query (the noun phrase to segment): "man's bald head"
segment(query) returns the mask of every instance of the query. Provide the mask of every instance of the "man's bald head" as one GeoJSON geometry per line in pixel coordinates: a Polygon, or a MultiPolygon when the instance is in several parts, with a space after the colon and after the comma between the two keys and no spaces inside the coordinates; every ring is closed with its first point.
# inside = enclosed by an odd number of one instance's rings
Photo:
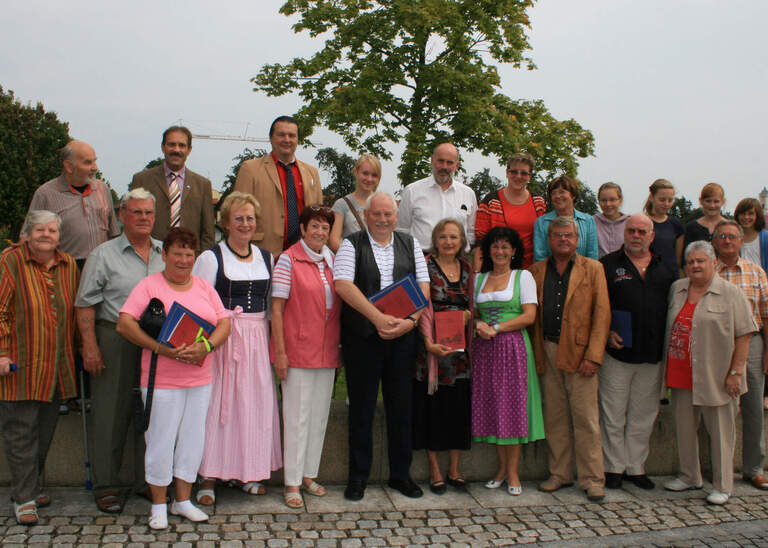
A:
{"type": "Polygon", "coordinates": [[[633,256],[644,256],[648,254],[650,246],[654,238],[654,228],[653,221],[646,215],[641,213],[630,216],[625,225],[624,236],[624,244],[625,252],[633,256]]]}
{"type": "Polygon", "coordinates": [[[446,187],[451,185],[453,175],[459,167],[459,153],[457,148],[451,143],[446,142],[436,146],[431,157],[432,173],[435,180],[441,187],[446,187]]]}
{"type": "Polygon", "coordinates": [[[72,140],[63,147],[61,151],[61,157],[62,165],[65,177],[71,186],[80,187],[91,184],[95,175],[98,170],[96,154],[94,148],[84,141],[72,140]]]}

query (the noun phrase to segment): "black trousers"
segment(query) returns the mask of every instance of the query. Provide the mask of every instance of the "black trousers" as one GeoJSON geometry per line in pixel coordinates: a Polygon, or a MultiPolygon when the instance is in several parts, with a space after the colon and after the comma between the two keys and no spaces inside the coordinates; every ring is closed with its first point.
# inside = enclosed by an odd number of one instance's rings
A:
{"type": "Polygon", "coordinates": [[[381,380],[386,419],[390,480],[408,480],[412,454],[412,381],[414,370],[416,332],[412,331],[394,340],[383,340],[377,334],[367,337],[359,337],[342,331],[342,349],[349,395],[349,480],[367,480],[371,469],[373,446],[372,429],[379,384],[381,380]]]}

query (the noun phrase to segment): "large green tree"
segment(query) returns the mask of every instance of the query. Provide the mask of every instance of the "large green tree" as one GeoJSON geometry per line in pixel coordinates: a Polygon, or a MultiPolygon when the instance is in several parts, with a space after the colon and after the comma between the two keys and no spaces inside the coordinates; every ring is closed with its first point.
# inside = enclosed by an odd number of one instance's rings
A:
{"type": "Polygon", "coordinates": [[[70,140],[67,123],[58,120],[56,113],[46,111],[41,103],[34,105],[22,103],[15,98],[13,91],[5,91],[0,86],[0,220],[0,231],[4,233],[4,238],[17,238],[33,195],[39,185],[55,177],[61,173],[59,150],[70,140]]]}
{"type": "Polygon", "coordinates": [[[448,139],[464,150],[476,150],[502,160],[512,153],[525,150],[537,158],[537,178],[546,179],[557,173],[576,174],[577,158],[593,154],[594,137],[574,120],[556,120],[541,101],[515,100],[502,93],[496,63],[506,63],[518,68],[536,68],[526,53],[530,48],[526,32],[530,25],[526,10],[533,5],[533,0],[287,0],[280,10],[286,16],[299,17],[292,29],[325,40],[323,48],[309,58],[296,58],[286,64],[265,64],[253,79],[254,89],[275,97],[298,91],[303,103],[296,115],[305,138],[320,124],[341,135],[351,150],[370,152],[391,160],[390,145],[397,142],[405,145],[398,174],[403,185],[429,174],[431,148],[448,139]]]}

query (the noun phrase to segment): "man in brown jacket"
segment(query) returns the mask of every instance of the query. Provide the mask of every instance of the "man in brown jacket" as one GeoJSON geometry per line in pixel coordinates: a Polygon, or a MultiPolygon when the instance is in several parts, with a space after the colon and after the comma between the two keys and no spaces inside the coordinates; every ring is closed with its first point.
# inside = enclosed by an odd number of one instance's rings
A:
{"type": "Polygon", "coordinates": [[[317,168],[295,159],[295,153],[299,140],[298,125],[295,119],[289,116],[280,116],[272,124],[269,131],[269,136],[272,147],[271,153],[260,158],[249,160],[243,163],[238,173],[233,190],[252,194],[260,204],[261,210],[254,239],[256,245],[271,252],[275,257],[300,238],[298,218],[304,207],[322,203],[322,189],[317,168]]]}
{"type": "Polygon", "coordinates": [[[557,217],[548,226],[548,242],[552,252],[551,256],[534,264],[530,269],[536,282],[539,303],[534,329],[534,351],[538,374],[543,374],[545,432],[550,449],[549,466],[551,476],[538,487],[542,491],[551,492],[573,484],[572,465],[574,448],[579,485],[585,491],[589,500],[598,501],[604,498],[604,474],[598,406],[598,371],[606,347],[611,317],[609,299],[603,267],[599,262],[576,254],[579,230],[573,217],[557,217]]]}

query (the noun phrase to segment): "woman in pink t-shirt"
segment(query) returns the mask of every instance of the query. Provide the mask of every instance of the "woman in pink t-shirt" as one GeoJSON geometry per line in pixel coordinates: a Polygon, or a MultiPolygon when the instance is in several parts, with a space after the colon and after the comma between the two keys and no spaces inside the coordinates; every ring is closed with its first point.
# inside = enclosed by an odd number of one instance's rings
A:
{"type": "Polygon", "coordinates": [[[165,271],[145,277],[134,289],[121,309],[116,330],[128,340],[143,348],[141,383],[142,397],[146,402],[151,353],[158,354],[150,423],[146,432],[145,475],[153,500],[149,524],[152,529],[167,528],[166,490],[173,477],[175,481],[175,500],[171,507],[171,513],[184,516],[192,521],[205,521],[209,517],[190,502],[191,487],[197,476],[204,449],[206,414],[210,397],[212,376],[210,353],[225,342],[230,333],[230,320],[218,294],[208,282],[191,274],[197,246],[196,234],[185,228],[173,228],[164,241],[162,255],[166,265],[165,271]],[[141,329],[138,321],[152,297],[161,299],[167,314],[174,300],[217,327],[206,340],[173,348],[160,344],[141,329]]]}

